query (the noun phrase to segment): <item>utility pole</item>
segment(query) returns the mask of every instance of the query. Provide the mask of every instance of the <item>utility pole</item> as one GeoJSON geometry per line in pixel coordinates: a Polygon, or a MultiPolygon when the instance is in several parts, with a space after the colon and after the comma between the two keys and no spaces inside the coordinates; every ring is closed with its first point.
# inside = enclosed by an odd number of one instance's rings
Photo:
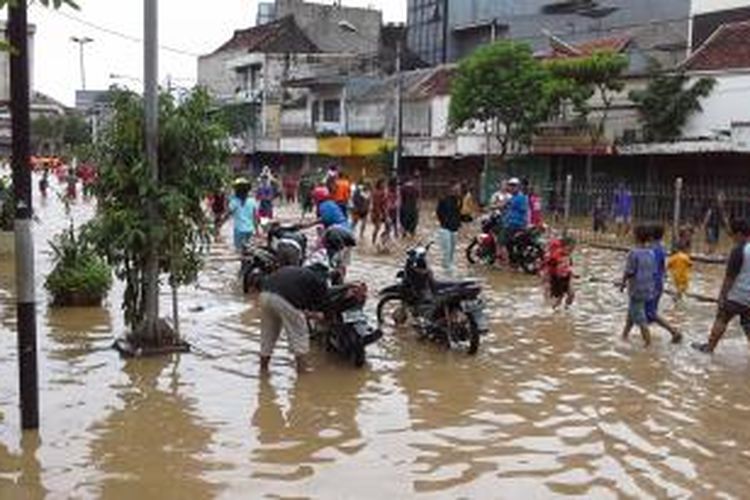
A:
{"type": "MultiPolygon", "coordinates": [[[[158,155],[158,0],[144,0],[144,89],[146,158],[152,183],[158,183],[159,178],[158,155]]],[[[159,273],[159,258],[153,231],[149,236],[149,250],[145,272],[145,336],[155,343],[159,340],[158,324],[159,310],[159,289],[158,285],[159,273]]],[[[152,228],[158,224],[158,214],[153,200],[148,200],[149,206],[149,216],[152,228]]]]}
{"type": "Polygon", "coordinates": [[[80,71],[82,90],[86,90],[85,58],[85,45],[94,41],[92,38],[86,36],[80,37],[73,36],[69,39],[73,42],[79,45],[79,57],[80,71]]]}
{"type": "MultiPolygon", "coordinates": [[[[480,189],[479,197],[480,203],[484,205],[489,197],[488,178],[491,165],[491,156],[492,152],[491,141],[491,130],[494,135],[497,131],[497,120],[493,119],[485,123],[485,151],[483,165],[480,176],[480,189]]],[[[495,43],[497,39],[497,20],[493,19],[490,26],[491,30],[490,33],[491,43],[495,43]]]]}
{"type": "Polygon", "coordinates": [[[32,204],[30,158],[29,69],[27,3],[22,1],[9,4],[9,41],[12,46],[10,57],[11,95],[13,183],[16,207],[15,216],[16,300],[18,352],[19,360],[19,383],[21,422],[22,429],[37,429],[39,425],[36,314],[34,275],[34,252],[31,228],[32,204]]]}
{"type": "Polygon", "coordinates": [[[397,42],[396,61],[396,94],[395,105],[396,109],[395,140],[395,148],[393,160],[393,177],[398,178],[400,172],[402,152],[403,116],[402,93],[403,93],[402,70],[402,59],[403,33],[401,33],[397,42]]]}

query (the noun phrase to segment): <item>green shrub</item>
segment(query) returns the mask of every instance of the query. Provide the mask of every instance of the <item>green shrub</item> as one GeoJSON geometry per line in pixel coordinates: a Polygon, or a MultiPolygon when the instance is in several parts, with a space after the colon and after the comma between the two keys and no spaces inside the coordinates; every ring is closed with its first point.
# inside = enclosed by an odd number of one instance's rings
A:
{"type": "Polygon", "coordinates": [[[50,243],[53,253],[54,268],[46,280],[45,287],[57,301],[62,296],[68,294],[78,294],[91,297],[100,297],[105,295],[112,286],[112,275],[111,268],[95,252],[93,248],[86,238],[77,235],[73,226],[57,235],[50,243]]]}

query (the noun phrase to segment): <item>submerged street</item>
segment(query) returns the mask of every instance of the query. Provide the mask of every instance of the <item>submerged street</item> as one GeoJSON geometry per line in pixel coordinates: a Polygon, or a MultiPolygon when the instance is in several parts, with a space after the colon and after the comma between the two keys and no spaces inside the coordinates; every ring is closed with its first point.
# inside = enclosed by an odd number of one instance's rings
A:
{"type": "MultiPolygon", "coordinates": [[[[213,248],[197,285],[181,291],[181,332],[195,349],[191,354],[145,360],[122,360],[110,346],[124,330],[119,304],[121,285],[116,285],[104,309],[49,309],[42,283],[49,269],[48,238],[69,224],[56,197],[35,201],[40,222],[35,224],[41,396],[41,427],[38,438],[20,437],[12,261],[6,257],[0,264],[0,498],[188,498],[231,497],[402,498],[418,494],[437,497],[657,496],[742,497],[750,486],[745,466],[750,462],[750,357],[746,341],[735,324],[713,358],[693,351],[687,343],[705,338],[716,306],[689,300],[677,307],[665,299],[665,315],[686,331],[686,342],[676,347],[657,329],[651,349],[644,349],[637,335],[627,344],[618,338],[627,299],[611,284],[620,274],[623,254],[581,248],[576,259],[577,301],[571,310],[554,313],[544,301],[540,280],[500,270],[467,269],[462,255],[460,273],[484,278],[491,328],[475,357],[416,340],[412,331],[387,331],[382,341],[368,348],[368,364],[359,371],[318,347],[313,349],[313,374],[297,378],[284,342],[277,351],[268,381],[258,377],[259,321],[254,300],[242,295],[236,279],[239,263],[231,248],[230,226],[213,248]]],[[[379,256],[367,245],[355,252],[351,277],[367,281],[370,292],[368,311],[374,316],[377,290],[392,281],[404,256],[401,248],[379,256]]],[[[714,296],[721,280],[720,266],[697,268],[693,291],[714,296]]],[[[92,214],[93,202],[79,202],[71,207],[76,224],[92,214]]],[[[169,289],[162,287],[162,316],[171,311],[169,289]]],[[[440,258],[435,250],[431,258],[436,269],[440,258]]]]}

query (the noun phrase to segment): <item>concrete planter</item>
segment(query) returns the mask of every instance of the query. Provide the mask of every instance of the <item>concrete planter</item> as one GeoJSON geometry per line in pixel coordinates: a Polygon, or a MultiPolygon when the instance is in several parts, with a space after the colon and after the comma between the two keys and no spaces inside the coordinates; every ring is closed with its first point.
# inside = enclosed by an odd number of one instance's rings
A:
{"type": "Polygon", "coordinates": [[[0,257],[5,257],[9,256],[12,257],[15,253],[15,233],[12,231],[0,231],[0,257]]]}

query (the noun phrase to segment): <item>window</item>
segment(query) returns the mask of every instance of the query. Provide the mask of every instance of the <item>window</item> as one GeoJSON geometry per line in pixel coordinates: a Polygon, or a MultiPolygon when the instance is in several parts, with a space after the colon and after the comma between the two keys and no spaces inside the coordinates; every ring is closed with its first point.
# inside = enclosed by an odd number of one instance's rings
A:
{"type": "Polygon", "coordinates": [[[312,119],[313,125],[319,122],[320,120],[320,114],[319,101],[315,100],[313,101],[312,102],[312,119]]]}
{"type": "Polygon", "coordinates": [[[340,101],[336,99],[323,100],[323,122],[338,123],[340,120],[340,101]]]}

